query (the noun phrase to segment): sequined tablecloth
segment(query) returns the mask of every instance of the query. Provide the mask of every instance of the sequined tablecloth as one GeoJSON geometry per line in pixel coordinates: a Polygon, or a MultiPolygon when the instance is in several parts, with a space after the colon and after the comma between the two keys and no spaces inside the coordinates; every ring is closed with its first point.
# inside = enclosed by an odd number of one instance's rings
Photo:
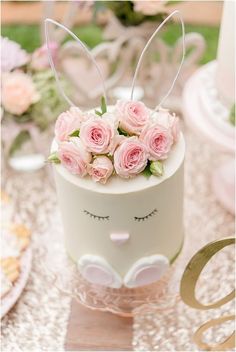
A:
{"type": "MultiPolygon", "coordinates": [[[[20,299],[16,305],[2,321],[2,348],[3,352],[12,351],[64,351],[64,344],[70,310],[70,297],[63,295],[54,285],[48,269],[50,265],[50,256],[48,252],[54,253],[59,264],[58,270],[65,272],[67,265],[67,259],[62,248],[62,226],[57,206],[54,185],[48,166],[37,172],[25,174],[6,170],[3,179],[3,187],[13,199],[15,207],[15,221],[23,222],[31,228],[33,233],[33,260],[32,271],[27,285],[20,299]]],[[[221,207],[211,190],[211,172],[222,164],[227,156],[218,153],[216,149],[196,137],[193,133],[186,131],[187,151],[186,155],[185,190],[185,215],[186,239],[183,255],[183,263],[187,262],[193,254],[205,244],[212,240],[234,234],[234,218],[221,207]]],[[[136,351],[192,351],[197,349],[192,340],[192,334],[202,323],[214,317],[233,312],[233,305],[230,303],[217,310],[200,312],[187,307],[181,301],[173,309],[161,313],[157,311],[155,306],[141,307],[134,319],[133,346],[136,351]]],[[[204,272],[199,285],[199,297],[206,301],[213,301],[218,297],[228,293],[233,282],[234,273],[232,269],[233,251],[229,248],[218,255],[204,272]]],[[[228,323],[208,332],[206,338],[216,342],[224,336],[228,336],[232,328],[228,323]]]]}

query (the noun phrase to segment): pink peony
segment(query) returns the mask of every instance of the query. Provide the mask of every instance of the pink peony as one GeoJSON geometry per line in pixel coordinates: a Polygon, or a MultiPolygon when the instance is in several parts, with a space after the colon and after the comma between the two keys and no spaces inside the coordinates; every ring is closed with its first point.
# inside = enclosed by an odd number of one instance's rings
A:
{"type": "Polygon", "coordinates": [[[80,129],[80,128],[82,121],[86,120],[87,116],[87,115],[82,112],[79,108],[75,107],[71,107],[68,111],[61,113],[58,118],[55,125],[55,134],[56,140],[61,142],[64,141],[68,140],[70,135],[71,134],[75,131],[80,129]]]}
{"type": "Polygon", "coordinates": [[[140,134],[140,133],[149,120],[149,114],[148,110],[142,102],[132,101],[125,101],[121,100],[116,103],[115,113],[118,117],[120,124],[121,129],[122,129],[130,134],[140,134]]]}
{"type": "Polygon", "coordinates": [[[168,154],[173,143],[173,138],[171,133],[168,129],[163,126],[156,123],[146,128],[145,129],[142,133],[141,132],[140,139],[146,145],[149,155],[149,159],[154,161],[158,160],[162,160],[167,158],[168,154]]]}
{"type": "Polygon", "coordinates": [[[117,174],[122,177],[126,178],[130,177],[135,176],[144,170],[147,164],[147,159],[148,157],[146,147],[137,137],[131,137],[124,140],[116,150],[114,154],[114,166],[117,174]]]}
{"type": "Polygon", "coordinates": [[[97,154],[105,154],[109,152],[113,144],[112,144],[114,136],[118,133],[115,126],[114,121],[109,119],[109,114],[106,119],[106,116],[99,117],[92,115],[89,119],[81,124],[80,134],[80,138],[82,142],[88,151],[97,154]]]}
{"type": "Polygon", "coordinates": [[[79,138],[75,137],[74,137],[69,141],[63,142],[59,145],[58,154],[60,160],[62,165],[70,172],[73,174],[78,175],[81,177],[85,176],[87,173],[87,166],[91,160],[91,154],[86,151],[81,142],[79,138]]]}
{"type": "MultiPolygon", "coordinates": [[[[49,63],[48,52],[46,44],[44,44],[44,45],[37,49],[36,49],[32,55],[31,62],[31,66],[33,69],[38,71],[46,69],[49,67],[49,63]]],[[[58,54],[58,50],[59,48],[57,43],[55,42],[50,42],[49,44],[49,48],[51,52],[52,59],[54,63],[55,65],[56,63],[58,54]]]]}
{"type": "Polygon", "coordinates": [[[113,165],[111,161],[108,157],[104,156],[97,156],[91,165],[90,163],[88,166],[88,172],[89,174],[95,182],[99,182],[103,184],[105,184],[110,176],[112,175],[113,171],[113,165]]]}
{"type": "Polygon", "coordinates": [[[36,90],[33,82],[30,76],[20,71],[15,71],[4,75],[2,81],[2,104],[5,110],[15,115],[21,115],[29,109],[30,105],[38,101],[40,97],[36,90]]]}
{"type": "Polygon", "coordinates": [[[165,0],[157,0],[153,1],[145,0],[133,0],[134,6],[134,10],[135,12],[139,12],[147,16],[153,16],[161,12],[166,12],[165,4],[168,2],[165,0]]]}

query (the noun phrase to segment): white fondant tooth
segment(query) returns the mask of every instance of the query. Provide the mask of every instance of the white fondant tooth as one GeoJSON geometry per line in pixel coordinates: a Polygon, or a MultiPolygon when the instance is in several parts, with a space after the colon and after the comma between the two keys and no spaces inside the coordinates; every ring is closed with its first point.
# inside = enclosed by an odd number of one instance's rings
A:
{"type": "Polygon", "coordinates": [[[121,245],[128,241],[128,240],[130,236],[128,233],[124,233],[118,234],[113,233],[110,235],[110,239],[115,243],[118,245],[121,245]]]}
{"type": "Polygon", "coordinates": [[[78,268],[81,274],[85,279],[91,283],[113,288],[119,288],[122,286],[122,282],[121,278],[117,272],[110,266],[104,258],[98,256],[92,255],[83,255],[78,261],[78,268]]]}
{"type": "Polygon", "coordinates": [[[169,267],[169,261],[167,257],[163,255],[159,254],[151,256],[147,257],[144,257],[135,262],[128,272],[125,276],[124,281],[124,286],[131,288],[138,287],[150,284],[160,279],[169,267]]]}

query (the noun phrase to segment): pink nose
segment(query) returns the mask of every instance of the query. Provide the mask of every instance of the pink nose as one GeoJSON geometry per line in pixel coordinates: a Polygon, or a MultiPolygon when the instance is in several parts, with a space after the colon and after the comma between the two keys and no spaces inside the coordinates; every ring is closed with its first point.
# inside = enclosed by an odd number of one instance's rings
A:
{"type": "Polygon", "coordinates": [[[128,240],[130,236],[128,233],[112,233],[110,236],[111,242],[112,240],[115,244],[120,245],[121,245],[128,241],[128,240]]]}

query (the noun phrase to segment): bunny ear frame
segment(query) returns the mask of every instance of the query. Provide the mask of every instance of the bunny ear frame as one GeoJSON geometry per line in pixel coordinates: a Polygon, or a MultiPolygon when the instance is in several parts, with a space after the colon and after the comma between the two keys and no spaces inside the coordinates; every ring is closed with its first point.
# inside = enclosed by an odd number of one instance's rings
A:
{"type": "Polygon", "coordinates": [[[82,48],[90,59],[94,65],[101,80],[103,92],[103,95],[105,99],[105,100],[107,104],[107,97],[106,92],[105,85],[102,73],[95,59],[88,48],[87,47],[72,31],[65,26],[49,18],[45,19],[45,33],[46,43],[48,54],[49,62],[52,70],[59,90],[61,94],[70,106],[77,106],[70,99],[66,94],[60,82],[60,80],[56,69],[53,60],[50,48],[49,31],[49,27],[48,29],[49,24],[53,24],[57,26],[65,31],[72,36],[75,40],[82,48]]]}
{"type": "Polygon", "coordinates": [[[133,100],[134,90],[136,81],[142,62],[143,58],[151,43],[154,38],[166,23],[166,22],[170,20],[173,16],[178,15],[181,24],[182,32],[182,58],[176,74],[170,87],[168,91],[163,98],[162,98],[160,103],[155,107],[154,111],[157,111],[168,97],[170,94],[177,80],[181,70],[184,62],[186,49],[185,48],[185,28],[183,19],[181,14],[179,10],[175,10],[160,24],[149,39],[144,48],[139,58],[135,71],[132,83],[131,90],[131,100],[133,100]]]}

